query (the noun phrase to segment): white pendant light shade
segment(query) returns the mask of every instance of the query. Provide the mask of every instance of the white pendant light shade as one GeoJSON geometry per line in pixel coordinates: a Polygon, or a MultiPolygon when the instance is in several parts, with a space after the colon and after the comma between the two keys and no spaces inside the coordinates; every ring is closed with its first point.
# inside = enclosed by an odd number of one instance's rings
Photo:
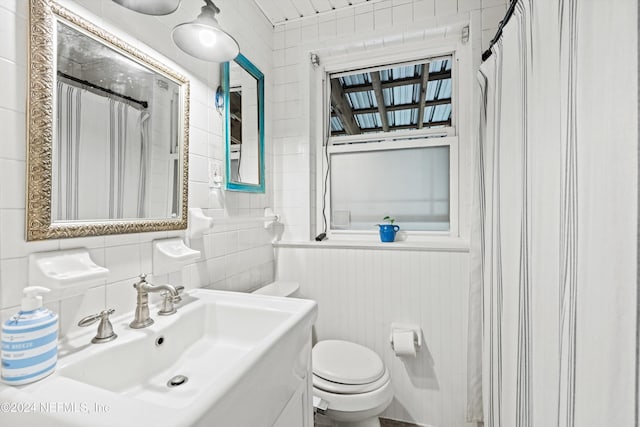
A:
{"type": "Polygon", "coordinates": [[[116,3],[131,10],[149,15],[165,15],[173,13],[177,9],[180,4],[181,0],[112,0],[116,3]]]}
{"type": "Polygon", "coordinates": [[[200,15],[193,21],[176,26],[173,30],[172,37],[177,46],[182,50],[192,56],[206,61],[219,62],[225,62],[233,59],[239,54],[239,47],[235,39],[221,29],[215,17],[219,10],[210,0],[205,0],[206,5],[202,7],[200,15]]]}

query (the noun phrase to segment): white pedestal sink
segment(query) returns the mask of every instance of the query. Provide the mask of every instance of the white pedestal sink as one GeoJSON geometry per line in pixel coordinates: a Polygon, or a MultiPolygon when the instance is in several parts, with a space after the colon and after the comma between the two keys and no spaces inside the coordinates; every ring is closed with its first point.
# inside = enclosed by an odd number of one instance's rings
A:
{"type": "Polygon", "coordinates": [[[317,307],[314,301],[198,289],[184,296],[176,314],[165,317],[152,315],[156,323],[144,329],[128,328],[133,313],[113,318],[114,329],[119,336],[116,340],[105,344],[89,344],[94,331],[79,335],[60,345],[60,356],[56,372],[39,382],[19,387],[0,386],[0,424],[27,426],[135,426],[298,427],[312,427],[311,386],[311,327],[317,316],[317,307]]]}

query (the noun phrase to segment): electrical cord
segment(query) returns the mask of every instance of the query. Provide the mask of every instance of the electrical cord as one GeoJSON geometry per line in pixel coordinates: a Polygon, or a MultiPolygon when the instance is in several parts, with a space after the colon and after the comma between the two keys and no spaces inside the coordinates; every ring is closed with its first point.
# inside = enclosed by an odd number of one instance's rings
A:
{"type": "MultiPolygon", "coordinates": [[[[324,139],[324,155],[326,163],[326,169],[323,184],[322,210],[323,224],[323,232],[314,238],[317,241],[321,241],[326,239],[326,235],[328,227],[327,221],[326,210],[326,201],[328,186],[328,178],[330,170],[330,159],[328,151],[330,133],[331,131],[331,127],[330,120],[326,120],[326,133],[324,139]]],[[[324,108],[324,114],[326,118],[326,108],[324,108]]],[[[325,81],[325,92],[326,90],[326,79],[325,81]]]]}

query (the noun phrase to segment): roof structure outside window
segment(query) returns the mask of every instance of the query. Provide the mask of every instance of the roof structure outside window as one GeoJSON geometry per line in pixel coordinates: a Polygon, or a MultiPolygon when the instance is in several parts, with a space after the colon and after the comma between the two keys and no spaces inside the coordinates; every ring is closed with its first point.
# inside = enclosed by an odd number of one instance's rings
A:
{"type": "Polygon", "coordinates": [[[354,135],[375,132],[390,132],[400,130],[445,127],[452,126],[452,71],[452,57],[448,56],[405,64],[398,64],[356,71],[331,76],[331,136],[354,135]]]}

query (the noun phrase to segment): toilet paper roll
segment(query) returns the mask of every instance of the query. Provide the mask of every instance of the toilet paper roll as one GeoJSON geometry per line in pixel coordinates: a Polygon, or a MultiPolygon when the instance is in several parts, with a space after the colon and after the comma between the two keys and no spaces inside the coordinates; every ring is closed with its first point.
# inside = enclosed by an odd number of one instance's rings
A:
{"type": "Polygon", "coordinates": [[[395,352],[396,356],[405,356],[416,357],[416,348],[414,340],[414,331],[394,331],[392,336],[394,352],[395,352]]]}

